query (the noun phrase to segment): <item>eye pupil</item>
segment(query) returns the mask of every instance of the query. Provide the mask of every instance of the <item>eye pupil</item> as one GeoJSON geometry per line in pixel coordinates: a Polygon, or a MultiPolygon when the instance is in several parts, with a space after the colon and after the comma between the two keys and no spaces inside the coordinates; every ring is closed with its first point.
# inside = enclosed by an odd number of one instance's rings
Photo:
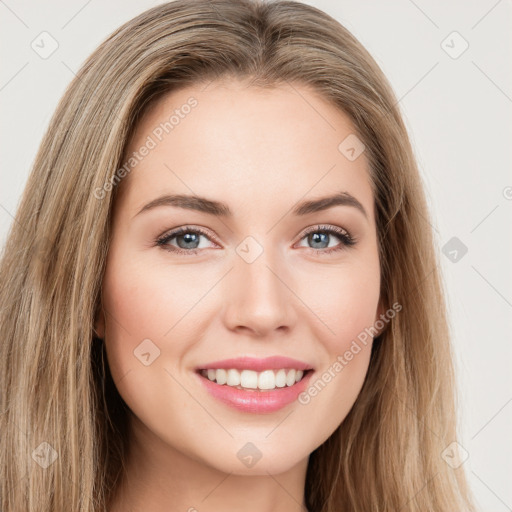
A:
{"type": "Polygon", "coordinates": [[[312,242],[314,248],[324,248],[328,246],[328,241],[329,234],[316,232],[309,235],[310,242],[312,242]],[[322,246],[323,242],[327,244],[326,246],[322,246]]]}
{"type": "Polygon", "coordinates": [[[180,248],[189,249],[193,249],[197,248],[197,245],[199,241],[199,237],[200,235],[196,233],[189,233],[191,232],[187,233],[176,236],[176,240],[178,245],[180,248]],[[180,240],[184,237],[185,241],[184,243],[180,243],[180,240]],[[191,247],[189,244],[196,244],[191,247]]]}

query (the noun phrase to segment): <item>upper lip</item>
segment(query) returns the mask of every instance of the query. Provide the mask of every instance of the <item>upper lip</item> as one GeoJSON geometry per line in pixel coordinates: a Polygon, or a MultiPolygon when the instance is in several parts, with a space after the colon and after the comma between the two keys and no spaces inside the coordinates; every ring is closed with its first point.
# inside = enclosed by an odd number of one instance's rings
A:
{"type": "Polygon", "coordinates": [[[242,357],[221,360],[208,363],[198,367],[197,370],[208,369],[247,369],[260,372],[266,370],[274,369],[291,368],[301,370],[306,370],[313,369],[311,365],[307,363],[291,358],[282,356],[271,356],[264,358],[242,357]]]}

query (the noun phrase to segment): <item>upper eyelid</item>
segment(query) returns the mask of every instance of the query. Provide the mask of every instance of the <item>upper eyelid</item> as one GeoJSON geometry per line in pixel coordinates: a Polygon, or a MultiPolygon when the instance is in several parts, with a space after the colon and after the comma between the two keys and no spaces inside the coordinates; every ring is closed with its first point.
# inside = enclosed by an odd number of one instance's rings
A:
{"type": "Polygon", "coordinates": [[[325,224],[318,224],[303,229],[300,233],[304,235],[315,231],[334,231],[334,232],[338,229],[343,231],[349,236],[351,236],[350,232],[347,229],[340,226],[329,225],[325,224]]]}

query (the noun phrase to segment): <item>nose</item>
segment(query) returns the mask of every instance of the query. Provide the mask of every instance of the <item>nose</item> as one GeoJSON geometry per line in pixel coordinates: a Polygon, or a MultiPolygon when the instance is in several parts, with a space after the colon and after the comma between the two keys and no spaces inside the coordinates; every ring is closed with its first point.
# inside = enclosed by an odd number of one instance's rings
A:
{"type": "Polygon", "coordinates": [[[272,336],[275,331],[287,332],[292,328],[298,317],[296,307],[297,299],[293,291],[293,276],[283,261],[279,261],[266,250],[254,261],[249,263],[239,256],[235,258],[234,267],[225,283],[226,306],[224,312],[224,320],[228,329],[239,332],[243,332],[256,337],[272,336]]]}

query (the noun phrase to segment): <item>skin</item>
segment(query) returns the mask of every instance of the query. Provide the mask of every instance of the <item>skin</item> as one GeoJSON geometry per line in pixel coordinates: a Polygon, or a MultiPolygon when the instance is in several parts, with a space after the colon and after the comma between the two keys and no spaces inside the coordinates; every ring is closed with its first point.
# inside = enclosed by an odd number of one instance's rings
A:
{"type": "MultiPolygon", "coordinates": [[[[306,510],[303,500],[308,457],[344,420],[359,394],[368,369],[372,339],[306,406],[296,401],[277,412],[262,414],[241,412],[218,401],[204,390],[194,373],[195,367],[215,360],[246,355],[256,357],[283,355],[306,361],[315,369],[314,383],[385,310],[379,305],[380,274],[373,200],[365,152],[352,162],[337,149],[341,141],[355,130],[348,117],[306,87],[283,85],[266,91],[234,80],[192,86],[167,95],[147,111],[130,142],[127,154],[137,151],[156,127],[192,96],[199,102],[117,186],[122,187],[113,212],[113,233],[102,290],[102,311],[96,321],[96,332],[105,340],[109,365],[117,388],[132,412],[127,475],[112,505],[111,511],[232,511],[261,512],[306,510]],[[171,206],[161,206],[136,215],[145,204],[166,193],[195,194],[226,203],[234,214],[231,219],[171,206]],[[177,254],[155,244],[159,236],[185,225],[203,228],[209,236],[201,235],[197,254],[177,254]],[[345,205],[300,217],[290,213],[297,202],[327,196],[339,191],[350,192],[365,207],[367,218],[356,208],[345,205]],[[346,229],[358,242],[349,248],[335,235],[327,235],[324,245],[315,245],[303,232],[320,224],[346,229]],[[248,235],[257,240],[264,252],[250,264],[235,251],[248,235]],[[161,351],[149,366],[143,365],[133,352],[147,338],[161,351]],[[256,464],[248,469],[236,454],[249,441],[263,454],[256,464]],[[322,255],[322,251],[337,246],[342,250],[322,255]]],[[[166,243],[176,249],[183,235],[166,243]]]]}

